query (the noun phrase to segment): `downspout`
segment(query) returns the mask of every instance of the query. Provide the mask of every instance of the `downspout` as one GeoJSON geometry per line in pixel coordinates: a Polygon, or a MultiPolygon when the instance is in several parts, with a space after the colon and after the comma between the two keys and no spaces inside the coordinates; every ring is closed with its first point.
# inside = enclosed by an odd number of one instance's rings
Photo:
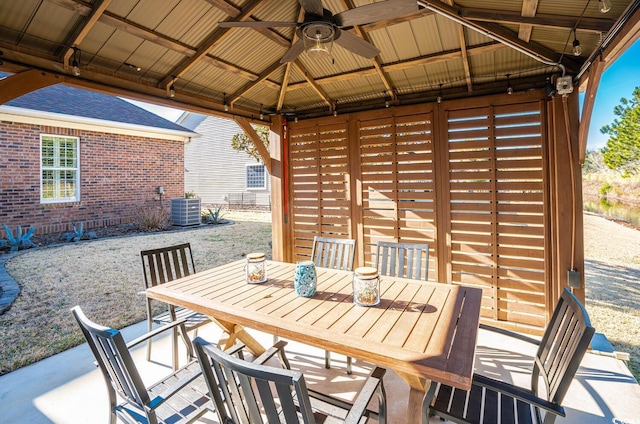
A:
{"type": "Polygon", "coordinates": [[[546,65],[558,67],[562,72],[562,76],[565,77],[565,67],[559,62],[555,62],[544,58],[523,48],[520,46],[507,40],[503,39],[492,34],[486,30],[476,25],[461,18],[455,14],[425,1],[417,1],[418,5],[423,7],[466,27],[482,34],[505,45],[546,65]]]}

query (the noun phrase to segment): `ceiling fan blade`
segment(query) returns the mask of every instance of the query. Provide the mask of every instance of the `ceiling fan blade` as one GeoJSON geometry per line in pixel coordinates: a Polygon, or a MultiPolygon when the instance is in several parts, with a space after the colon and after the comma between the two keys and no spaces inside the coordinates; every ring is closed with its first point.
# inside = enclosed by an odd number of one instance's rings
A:
{"type": "Polygon", "coordinates": [[[407,14],[418,11],[417,1],[413,0],[388,0],[358,7],[339,13],[334,16],[334,21],[339,27],[346,26],[363,25],[369,23],[391,19],[407,14]]]}
{"type": "Polygon", "coordinates": [[[294,22],[265,21],[237,21],[239,22],[231,21],[225,21],[221,22],[217,22],[219,27],[237,27],[260,28],[285,27],[293,27],[299,25],[294,22]]]}
{"type": "Polygon", "coordinates": [[[303,41],[299,39],[299,40],[294,43],[281,59],[279,63],[285,63],[294,61],[304,50],[304,45],[303,41]]]}
{"type": "Polygon", "coordinates": [[[301,6],[305,11],[305,12],[314,14],[318,16],[323,16],[323,6],[321,0],[297,0],[301,6]]]}
{"type": "Polygon", "coordinates": [[[370,43],[359,37],[346,31],[340,31],[338,36],[333,40],[340,46],[354,53],[369,59],[371,59],[380,53],[380,50],[370,43]]]}

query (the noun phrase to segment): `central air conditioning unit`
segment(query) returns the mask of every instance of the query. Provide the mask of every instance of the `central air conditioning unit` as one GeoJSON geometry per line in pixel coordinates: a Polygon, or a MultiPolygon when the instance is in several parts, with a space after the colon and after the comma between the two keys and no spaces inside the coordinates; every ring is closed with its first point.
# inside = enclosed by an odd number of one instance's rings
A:
{"type": "Polygon", "coordinates": [[[199,225],[201,222],[201,199],[197,198],[175,198],[171,200],[171,220],[174,225],[181,226],[199,225]]]}

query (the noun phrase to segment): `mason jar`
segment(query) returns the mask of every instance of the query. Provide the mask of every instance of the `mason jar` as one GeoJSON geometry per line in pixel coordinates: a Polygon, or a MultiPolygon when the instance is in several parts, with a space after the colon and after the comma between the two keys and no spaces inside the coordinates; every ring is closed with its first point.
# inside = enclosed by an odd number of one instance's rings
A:
{"type": "Polygon", "coordinates": [[[246,282],[250,284],[254,284],[263,283],[267,281],[267,274],[265,264],[265,253],[251,253],[246,255],[246,263],[245,267],[246,273],[246,282]]]}
{"type": "Polygon", "coordinates": [[[353,285],[353,299],[354,303],[360,306],[377,306],[380,302],[380,279],[377,269],[372,267],[360,267],[355,269],[352,285],[353,285]]]}

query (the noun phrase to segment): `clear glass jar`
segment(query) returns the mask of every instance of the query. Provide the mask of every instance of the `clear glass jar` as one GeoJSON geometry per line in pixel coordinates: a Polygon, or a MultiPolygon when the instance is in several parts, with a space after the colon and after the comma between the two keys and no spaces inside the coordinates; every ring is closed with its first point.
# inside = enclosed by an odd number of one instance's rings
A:
{"type": "Polygon", "coordinates": [[[246,282],[250,284],[254,284],[263,283],[267,281],[267,274],[265,264],[265,253],[251,253],[246,255],[246,263],[245,267],[246,273],[246,282]]]}
{"type": "Polygon", "coordinates": [[[353,285],[353,299],[354,303],[360,306],[377,306],[380,302],[380,279],[377,269],[372,267],[360,267],[355,269],[352,285],[353,285]]]}

